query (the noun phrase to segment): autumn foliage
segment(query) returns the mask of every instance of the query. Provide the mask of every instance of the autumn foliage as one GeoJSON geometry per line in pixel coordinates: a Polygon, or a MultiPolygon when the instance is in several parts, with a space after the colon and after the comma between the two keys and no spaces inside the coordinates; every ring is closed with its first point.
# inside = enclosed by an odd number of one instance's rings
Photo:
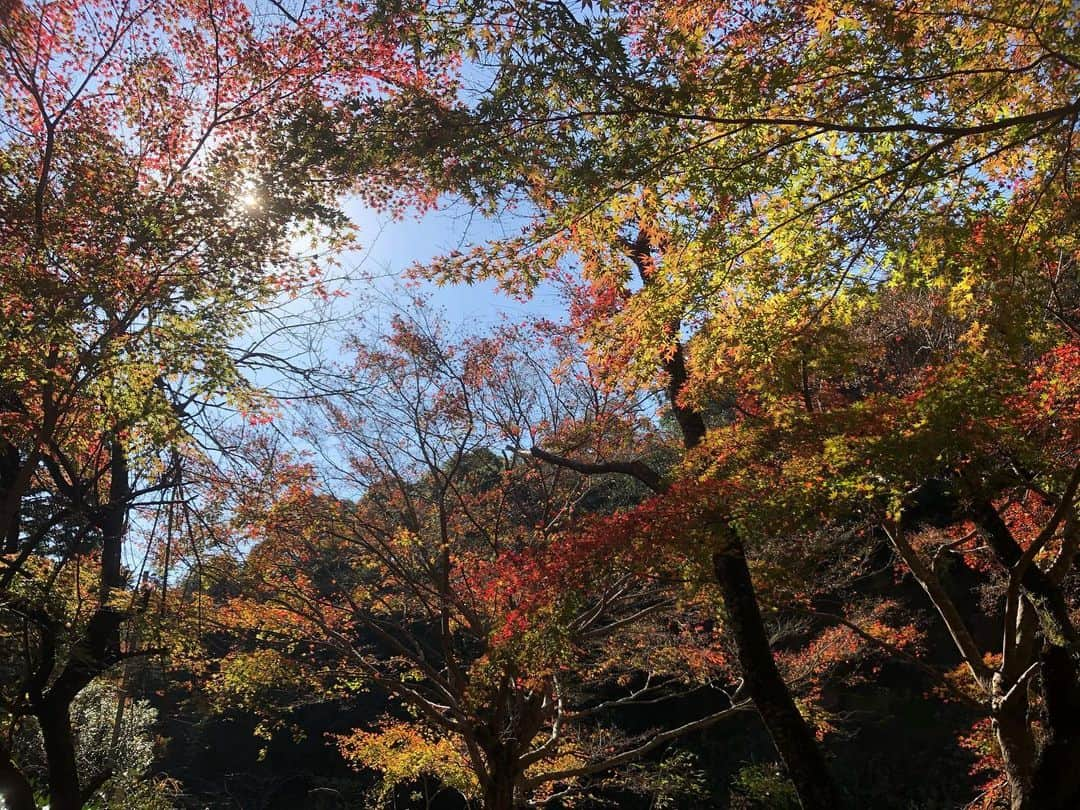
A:
{"type": "Polygon", "coordinates": [[[839,0],[658,2],[157,0],[0,1],[0,804],[15,810],[177,806],[656,807],[969,807],[1066,810],[1080,805],[1080,512],[1080,251],[1075,173],[1080,102],[1080,27],[1073,2],[839,0]],[[349,217],[355,202],[400,219],[441,209],[484,220],[480,236],[408,267],[390,294],[375,273],[348,278],[363,233],[349,217]],[[484,284],[546,311],[486,327],[432,305],[430,284],[484,284]],[[229,725],[240,728],[236,771],[202,779],[213,767],[193,753],[229,725]]]}

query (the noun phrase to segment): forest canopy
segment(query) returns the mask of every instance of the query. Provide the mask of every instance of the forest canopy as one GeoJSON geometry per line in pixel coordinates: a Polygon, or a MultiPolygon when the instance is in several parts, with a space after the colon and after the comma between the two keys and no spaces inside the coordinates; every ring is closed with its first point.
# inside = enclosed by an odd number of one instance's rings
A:
{"type": "Polygon", "coordinates": [[[1075,178],[1080,120],[1080,18],[1073,2],[836,0],[654,2],[650,0],[0,0],[0,793],[5,810],[223,808],[839,808],[1071,810],[1080,804],[1080,203],[1075,178]],[[450,231],[410,248],[409,267],[358,266],[376,215],[407,223],[452,213],[450,231]],[[473,317],[461,302],[503,314],[473,317]]]}

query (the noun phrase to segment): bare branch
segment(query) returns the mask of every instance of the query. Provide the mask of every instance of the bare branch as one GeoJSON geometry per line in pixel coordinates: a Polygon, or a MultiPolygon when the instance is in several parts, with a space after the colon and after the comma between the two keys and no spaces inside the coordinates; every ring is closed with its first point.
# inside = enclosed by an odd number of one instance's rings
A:
{"type": "Polygon", "coordinates": [[[534,445],[528,454],[535,458],[554,465],[573,470],[585,475],[612,474],[624,474],[633,477],[654,492],[661,493],[665,491],[666,487],[661,476],[648,465],[640,461],[585,462],[567,458],[550,453],[534,445]]]}
{"type": "Polygon", "coordinates": [[[528,788],[533,789],[542,784],[583,777],[615,768],[635,760],[673,739],[707,728],[739,713],[754,710],[751,700],[745,700],[728,708],[662,733],[657,734],[641,745],[610,758],[579,767],[546,773],[533,777],[527,781],[528,788]]]}

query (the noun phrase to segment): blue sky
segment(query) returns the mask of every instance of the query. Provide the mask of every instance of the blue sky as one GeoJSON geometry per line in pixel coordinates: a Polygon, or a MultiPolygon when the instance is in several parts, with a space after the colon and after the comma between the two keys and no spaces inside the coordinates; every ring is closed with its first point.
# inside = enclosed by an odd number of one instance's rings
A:
{"type": "MultiPolygon", "coordinates": [[[[372,210],[354,200],[346,203],[345,211],[360,228],[359,240],[363,249],[341,258],[346,271],[356,270],[365,275],[381,276],[379,284],[388,290],[412,263],[427,261],[445,253],[505,235],[512,226],[476,214],[463,204],[448,205],[421,216],[411,215],[399,220],[372,210]]],[[[497,323],[501,318],[520,319],[539,316],[560,318],[565,308],[555,289],[541,287],[530,301],[522,302],[499,292],[492,282],[471,285],[425,285],[422,289],[430,294],[432,305],[442,309],[451,323],[475,328],[497,323]]]]}
{"type": "MultiPolygon", "coordinates": [[[[329,288],[346,294],[326,304],[308,293],[284,300],[270,309],[271,315],[258,319],[238,342],[245,347],[257,343],[259,349],[305,367],[333,373],[336,365],[348,362],[352,352],[343,349],[343,341],[354,338],[367,342],[387,333],[391,314],[410,307],[410,299],[418,293],[426,299],[428,307],[454,338],[486,333],[502,322],[522,323],[542,317],[559,321],[566,320],[566,303],[551,285],[540,285],[532,299],[523,302],[499,291],[492,282],[438,286],[432,283],[405,289],[402,276],[413,263],[425,262],[445,253],[506,235],[522,221],[504,223],[475,214],[465,204],[447,205],[420,216],[412,214],[396,220],[385,213],[368,208],[354,198],[343,201],[343,209],[358,228],[360,249],[338,256],[339,270],[328,269],[329,288]]],[[[252,381],[283,400],[301,393],[293,376],[278,369],[262,368],[251,373],[252,381]]]]}

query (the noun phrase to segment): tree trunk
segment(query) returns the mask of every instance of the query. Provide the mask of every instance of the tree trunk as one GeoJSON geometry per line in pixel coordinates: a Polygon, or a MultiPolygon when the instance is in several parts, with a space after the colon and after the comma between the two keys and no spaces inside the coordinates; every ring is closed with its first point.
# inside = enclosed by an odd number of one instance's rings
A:
{"type": "Polygon", "coordinates": [[[484,796],[484,810],[513,810],[516,806],[514,792],[514,780],[501,778],[496,774],[489,782],[485,789],[484,796]]]}
{"type": "MultiPolygon", "coordinates": [[[[1020,584],[1035,610],[1045,643],[1041,663],[1046,738],[1031,770],[1030,789],[1017,789],[1008,770],[1008,751],[1002,748],[1013,793],[1012,810],[1071,810],[1080,807],[1080,675],[1076,657],[1080,652],[1080,636],[1073,625],[1062,588],[1032,561],[1022,572],[1020,584]]],[[[1021,562],[1023,552],[1004,520],[988,500],[975,500],[972,514],[1002,566],[1010,572],[1021,562]]]]}
{"type": "MultiPolygon", "coordinates": [[[[716,528],[721,534],[722,550],[714,553],[712,561],[731,631],[735,640],[740,667],[749,693],[791,778],[804,810],[834,810],[841,805],[840,797],[815,736],[801,715],[775,664],[756,597],[742,542],[730,527],[719,523],[716,528]]],[[[679,404],[680,393],[688,378],[682,348],[678,343],[666,367],[669,377],[668,395],[687,450],[700,445],[708,429],[700,412],[679,404]]]]}
{"type": "MultiPolygon", "coordinates": [[[[1006,700],[998,703],[993,722],[993,728],[1003,759],[1005,775],[1009,784],[1011,800],[1010,804],[1011,810],[1034,810],[1031,797],[1032,777],[1035,755],[1035,746],[1027,716],[1028,707],[1027,690],[1023,686],[1006,700]]],[[[995,676],[994,690],[1001,691],[1000,677],[995,676]]]]}
{"type": "MultiPolygon", "coordinates": [[[[775,664],[760,612],[741,540],[724,524],[715,527],[723,532],[723,550],[713,554],[712,560],[747,689],[795,786],[803,810],[836,810],[841,804],[839,794],[814,735],[800,713],[775,664]]],[[[666,394],[687,451],[699,446],[707,436],[707,425],[701,412],[681,400],[690,379],[682,343],[676,339],[662,367],[668,376],[666,394]]],[[[654,267],[651,244],[645,229],[640,229],[636,241],[626,246],[644,285],[650,285],[654,267]]],[[[677,337],[682,323],[677,317],[670,322],[670,334],[677,337]]]]}
{"type": "Polygon", "coordinates": [[[735,641],[741,670],[749,693],[794,784],[803,810],[834,810],[841,806],[840,797],[814,735],[800,713],[775,664],[756,598],[741,541],[730,530],[724,529],[724,549],[715,553],[712,558],[715,574],[720,587],[730,629],[735,641]]]}
{"type": "Polygon", "coordinates": [[[37,713],[42,733],[48,768],[50,810],[80,810],[83,803],[80,788],[70,716],[70,707],[67,701],[46,700],[37,713]]]}
{"type": "Polygon", "coordinates": [[[120,630],[124,616],[110,602],[114,591],[123,585],[122,550],[130,501],[130,483],[126,455],[118,439],[113,437],[111,450],[109,501],[98,514],[98,526],[102,534],[99,604],[87,624],[84,638],[73,647],[66,665],[38,706],[36,714],[41,725],[48,768],[50,810],[79,810],[89,798],[81,789],[74,748],[74,734],[71,726],[70,706],[76,695],[118,659],[120,648],[120,630]]]}
{"type": "Polygon", "coordinates": [[[518,753],[511,747],[498,745],[486,750],[488,776],[484,785],[484,810],[514,810],[517,806],[517,787],[522,773],[517,767],[518,753]]]}
{"type": "MultiPolygon", "coordinates": [[[[0,438],[0,503],[4,503],[16,488],[21,461],[18,448],[0,438]]],[[[0,523],[0,539],[4,554],[14,554],[19,551],[21,494],[20,501],[13,508],[10,518],[0,523]]]]}
{"type": "Polygon", "coordinates": [[[1042,655],[1042,681],[1044,690],[1046,739],[1036,762],[1032,782],[1030,807],[1040,810],[1074,810],[1080,806],[1080,686],[1076,662],[1069,649],[1053,644],[1048,644],[1042,655]]]}
{"type": "Polygon", "coordinates": [[[7,810],[36,810],[37,806],[35,800],[32,786],[20,769],[13,763],[7,750],[0,750],[0,795],[7,810]]]}
{"type": "MultiPolygon", "coordinates": [[[[1023,570],[1020,583],[1035,609],[1045,636],[1052,644],[1080,648],[1080,636],[1073,625],[1063,592],[1033,561],[1023,570]]],[[[977,500],[972,507],[972,516],[983,531],[988,544],[1003,567],[1011,572],[1023,556],[1023,551],[1005,522],[989,501],[977,500]]]]}
{"type": "Polygon", "coordinates": [[[100,512],[97,523],[102,535],[100,599],[104,605],[108,601],[111,591],[123,585],[122,552],[127,526],[127,518],[131,500],[130,478],[125,450],[115,436],[111,446],[109,501],[100,512]]]}

